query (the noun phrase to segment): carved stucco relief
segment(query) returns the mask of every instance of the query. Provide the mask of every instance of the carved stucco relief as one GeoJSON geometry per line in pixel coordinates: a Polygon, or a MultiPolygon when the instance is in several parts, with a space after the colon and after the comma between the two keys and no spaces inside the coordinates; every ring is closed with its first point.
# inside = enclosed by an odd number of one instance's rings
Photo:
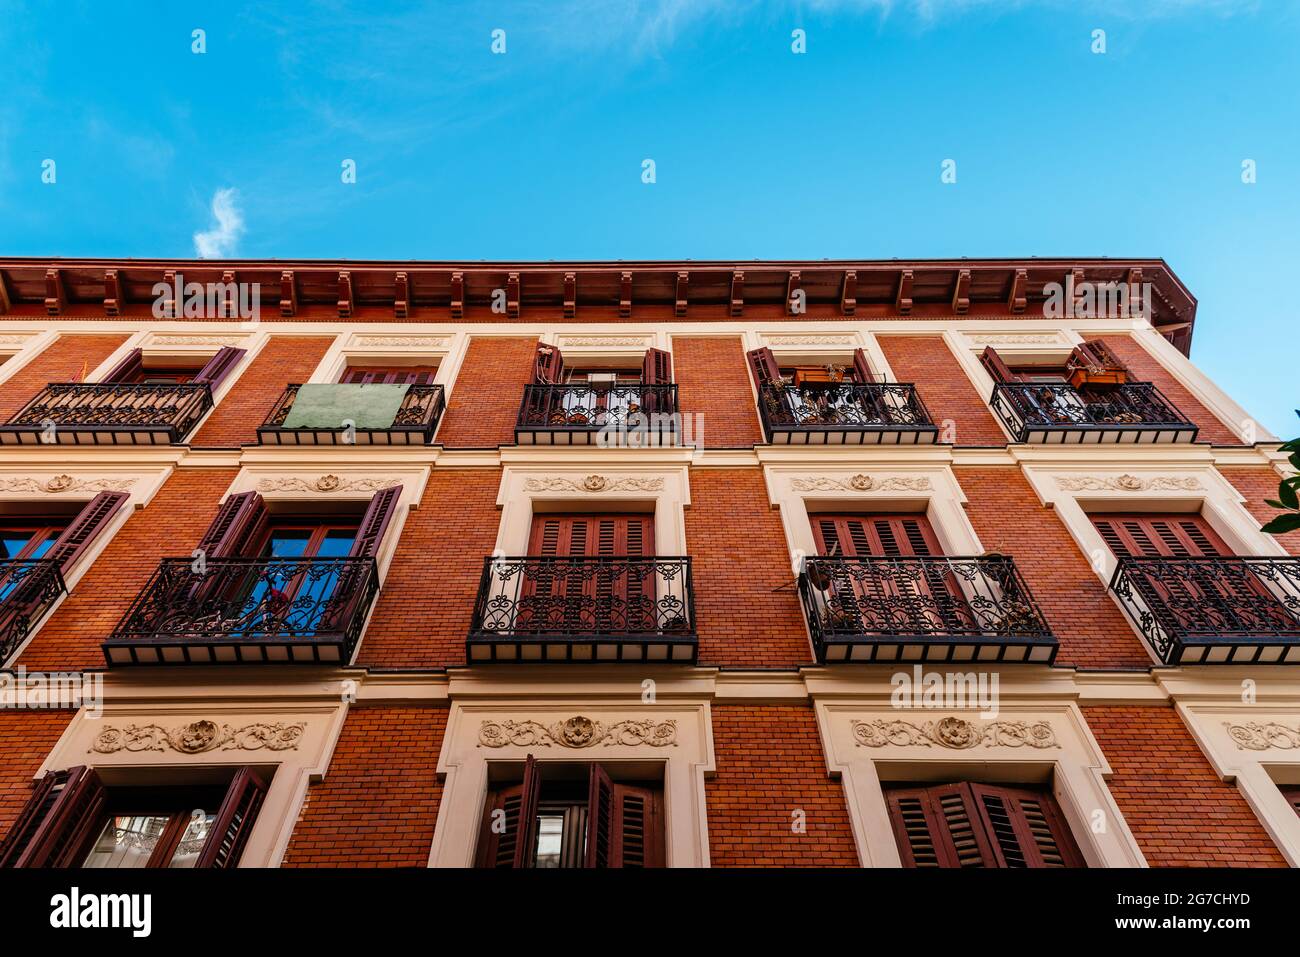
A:
{"type": "Polygon", "coordinates": [[[676,720],[626,719],[607,724],[581,715],[577,715],[562,721],[546,724],[533,720],[483,721],[479,733],[479,747],[499,748],[508,746],[529,747],[548,747],[552,745],[576,749],[604,746],[623,746],[676,747],[676,720]]]}
{"type": "Polygon", "coordinates": [[[950,716],[939,720],[917,724],[909,721],[876,719],[871,721],[853,720],[852,733],[858,746],[874,748],[890,746],[900,747],[913,746],[929,747],[935,745],[950,749],[963,750],[979,747],[999,747],[1043,749],[1060,748],[1053,730],[1047,722],[1000,721],[976,722],[950,716]]]}
{"type": "Polygon", "coordinates": [[[121,751],[136,752],[173,750],[185,754],[197,754],[219,750],[275,751],[296,750],[306,730],[306,723],[253,723],[237,727],[204,719],[170,729],[156,724],[132,725],[126,727],[106,726],[97,735],[90,748],[93,752],[109,754],[121,751]]]}

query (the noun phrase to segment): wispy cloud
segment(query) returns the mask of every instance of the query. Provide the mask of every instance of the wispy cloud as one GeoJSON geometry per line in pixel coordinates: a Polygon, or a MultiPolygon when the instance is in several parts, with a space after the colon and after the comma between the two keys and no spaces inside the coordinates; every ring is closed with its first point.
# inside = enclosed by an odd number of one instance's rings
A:
{"type": "Polygon", "coordinates": [[[215,226],[209,230],[195,232],[193,236],[196,254],[200,258],[224,258],[232,255],[245,228],[242,212],[237,206],[238,192],[233,188],[226,188],[215,191],[211,204],[211,211],[215,226]]]}

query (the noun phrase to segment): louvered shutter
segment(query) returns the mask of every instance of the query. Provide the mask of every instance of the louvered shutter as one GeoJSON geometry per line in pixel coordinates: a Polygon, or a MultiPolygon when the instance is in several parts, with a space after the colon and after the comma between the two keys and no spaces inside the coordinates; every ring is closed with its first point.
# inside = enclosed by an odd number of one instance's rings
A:
{"type": "Polygon", "coordinates": [[[612,866],[613,852],[614,784],[600,764],[591,763],[589,771],[588,803],[585,868],[603,868],[612,866]]]}
{"type": "Polygon", "coordinates": [[[642,370],[642,383],[649,385],[669,385],[672,381],[671,355],[667,352],[656,348],[646,350],[642,370]]]}
{"type": "Polygon", "coordinates": [[[241,767],[236,773],[211,826],[207,840],[196,864],[200,868],[232,868],[236,866],[245,847],[266,794],[267,786],[259,774],[251,768],[241,767]]]}
{"type": "Polygon", "coordinates": [[[987,837],[969,788],[961,784],[949,784],[932,787],[902,787],[889,789],[885,794],[903,865],[907,867],[928,868],[976,868],[997,866],[997,859],[987,837]]]}
{"type": "Polygon", "coordinates": [[[761,387],[768,384],[780,384],[781,378],[779,368],[773,353],[768,346],[747,352],[747,360],[754,376],[755,382],[761,392],[761,387]]]}
{"type": "Polygon", "coordinates": [[[215,391],[243,357],[247,353],[244,349],[226,346],[221,348],[198,373],[192,381],[196,383],[208,383],[211,391],[215,391]]]}
{"type": "Polygon", "coordinates": [[[523,797],[523,785],[493,788],[489,792],[479,839],[475,866],[481,868],[514,868],[515,853],[518,846],[520,813],[523,797]],[[497,834],[493,824],[499,818],[502,822],[502,832],[497,834]]]}
{"type": "Polygon", "coordinates": [[[67,570],[85,552],[92,542],[129,498],[128,493],[116,492],[102,492],[95,496],[78,514],[50,548],[45,557],[58,561],[61,569],[67,570]]]}
{"type": "Polygon", "coordinates": [[[87,844],[94,836],[94,830],[100,824],[106,804],[106,791],[96,771],[83,765],[63,771],[50,772],[41,781],[11,831],[0,854],[0,866],[21,868],[32,867],[68,868],[78,866],[87,844]]]}
{"type": "Polygon", "coordinates": [[[259,494],[250,491],[231,495],[220,506],[217,515],[201,539],[198,546],[208,558],[239,557],[265,525],[268,515],[264,501],[259,494]]]}
{"type": "Polygon", "coordinates": [[[1005,383],[1017,381],[1017,377],[1010,370],[997,352],[991,347],[986,347],[980,355],[980,360],[995,382],[1005,383]]]}
{"type": "Polygon", "coordinates": [[[1083,859],[1050,794],[1043,792],[971,783],[968,787],[985,828],[986,834],[999,860],[998,866],[1009,868],[1055,868],[1084,866],[1083,859]]]}
{"type": "Polygon", "coordinates": [[[1118,557],[1225,557],[1231,554],[1225,543],[1200,515],[1180,515],[1130,514],[1093,515],[1093,523],[1106,543],[1118,557]]]}
{"type": "Polygon", "coordinates": [[[373,496],[362,519],[350,553],[351,557],[376,557],[385,531],[394,516],[402,490],[402,485],[396,485],[379,491],[373,496]]]}
{"type": "Polygon", "coordinates": [[[664,822],[662,791],[614,782],[612,788],[612,816],[610,824],[611,845],[609,866],[623,868],[651,868],[664,866],[664,822]]]}
{"type": "MultiPolygon", "coordinates": [[[[554,626],[562,621],[564,630],[630,633],[655,631],[655,578],[653,562],[567,563],[562,560],[538,569],[537,574],[524,581],[518,627],[528,628],[527,621],[554,626]],[[597,566],[593,574],[587,573],[593,563],[597,566]]],[[[535,516],[528,555],[551,558],[654,558],[653,517],[648,515],[541,515],[535,516]]]]}
{"type": "Polygon", "coordinates": [[[854,350],[853,359],[853,366],[855,379],[858,384],[868,384],[874,381],[873,371],[864,351],[860,348],[854,350]]]}
{"type": "Polygon", "coordinates": [[[543,343],[539,343],[536,350],[536,357],[534,375],[534,384],[552,385],[561,384],[563,376],[563,359],[561,351],[557,347],[543,343]]]}
{"type": "Polygon", "coordinates": [[[134,348],[123,359],[105,375],[102,381],[106,383],[116,383],[127,382],[139,375],[143,369],[143,353],[141,348],[134,348]]]}

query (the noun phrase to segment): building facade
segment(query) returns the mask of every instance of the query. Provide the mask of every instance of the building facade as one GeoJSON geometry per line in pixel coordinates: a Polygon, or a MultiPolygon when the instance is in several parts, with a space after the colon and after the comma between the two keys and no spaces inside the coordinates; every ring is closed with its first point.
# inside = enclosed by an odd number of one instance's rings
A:
{"type": "Polygon", "coordinates": [[[7,668],[0,719],[0,866],[1295,866],[1300,860],[1300,536],[1260,532],[1287,459],[1278,442],[1187,360],[1197,304],[1163,260],[496,264],[473,263],[95,261],[0,259],[0,666],[7,668]]]}

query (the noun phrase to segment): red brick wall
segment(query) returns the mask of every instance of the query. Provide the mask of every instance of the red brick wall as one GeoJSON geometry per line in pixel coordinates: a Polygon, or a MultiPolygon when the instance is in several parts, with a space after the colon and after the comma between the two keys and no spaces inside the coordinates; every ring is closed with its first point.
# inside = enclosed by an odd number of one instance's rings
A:
{"type": "Polygon", "coordinates": [[[1221,781],[1174,710],[1165,706],[1092,706],[1082,710],[1114,773],[1108,786],[1150,866],[1286,866],[1285,861],[1236,786],[1221,781]]]}
{"type": "Polygon", "coordinates": [[[951,420],[955,426],[954,444],[965,446],[1005,446],[1008,440],[981,396],[943,338],[936,336],[911,336],[882,335],[877,338],[897,382],[914,384],[933,421],[941,430],[941,442],[947,439],[942,432],[944,420],[951,420]]]}
{"type": "Polygon", "coordinates": [[[189,556],[212,520],[221,497],[236,475],[236,470],[183,469],[174,472],[147,507],[132,514],[51,617],[39,630],[18,660],[32,670],[74,670],[105,665],[100,644],[111,632],[163,557],[189,556]]]}
{"type": "Polygon", "coordinates": [[[238,379],[191,441],[191,445],[199,447],[233,447],[256,443],[258,429],[288,384],[306,382],[315,371],[325,353],[334,342],[334,336],[305,337],[275,336],[271,338],[238,379]]]}
{"type": "Polygon", "coordinates": [[[717,774],[705,782],[711,861],[713,867],[759,867],[782,866],[859,867],[842,785],[828,775],[812,707],[806,705],[758,706],[714,704],[712,714],[717,774]],[[803,810],[805,833],[792,832],[795,810],[803,810]]]}
{"type": "MultiPolygon", "coordinates": [[[[1265,504],[1265,499],[1278,499],[1278,485],[1281,477],[1274,469],[1267,467],[1228,468],[1220,466],[1219,471],[1227,480],[1246,500],[1245,506],[1262,526],[1281,513],[1265,504]]],[[[1300,555],[1300,529],[1275,537],[1291,555],[1300,555]]]]}
{"type": "Polygon", "coordinates": [[[441,706],[357,706],[350,710],[324,779],[311,787],[283,860],[284,867],[426,867],[442,792],[435,770],[447,721],[448,708],[441,706]]]}
{"type": "Polygon", "coordinates": [[[71,719],[73,712],[52,710],[22,710],[0,709],[0,789],[0,842],[4,839],[32,794],[33,776],[55,745],[71,719]]]}
{"type": "Polygon", "coordinates": [[[419,507],[409,514],[357,658],[358,665],[391,668],[441,668],[465,663],[464,647],[484,559],[495,546],[500,514],[495,504],[501,473],[495,469],[434,469],[419,507]]]}
{"type": "Polygon", "coordinates": [[[691,507],[685,511],[687,551],[693,564],[701,664],[737,667],[792,668],[814,660],[796,590],[773,591],[780,586],[790,586],[794,579],[788,547],[778,513],[768,506],[762,471],[755,469],[697,469],[691,475],[691,507]]]}
{"type": "Polygon", "coordinates": [[[453,391],[437,435],[437,442],[448,447],[493,448],[514,443],[514,430],[526,385],[532,381],[538,340],[531,338],[472,337],[464,359],[456,375],[453,391]]]}
{"type": "MultiPolygon", "coordinates": [[[[737,337],[700,338],[690,337],[674,337],[672,344],[674,379],[678,386],[679,407],[684,415],[701,414],[704,444],[708,448],[749,448],[764,441],[755,403],[755,397],[741,338],[737,337]]],[[[690,428],[698,428],[693,421],[690,428]]]]}
{"type": "Polygon", "coordinates": [[[127,340],[125,334],[79,335],[64,334],[58,338],[0,386],[0,422],[5,421],[24,406],[48,383],[81,381],[127,340]]]}
{"type": "Polygon", "coordinates": [[[1137,380],[1152,382],[1181,413],[1199,427],[1198,441],[1221,445],[1243,445],[1242,440],[1226,427],[1219,418],[1201,403],[1150,353],[1129,335],[1109,335],[1099,337],[1113,349],[1137,380]]]}
{"type": "Polygon", "coordinates": [[[964,468],[953,470],[968,499],[967,514],[985,549],[1011,555],[1061,644],[1056,663],[1091,668],[1147,668],[1153,662],[1090,563],[1055,512],[1043,507],[1017,467],[964,468]]]}

